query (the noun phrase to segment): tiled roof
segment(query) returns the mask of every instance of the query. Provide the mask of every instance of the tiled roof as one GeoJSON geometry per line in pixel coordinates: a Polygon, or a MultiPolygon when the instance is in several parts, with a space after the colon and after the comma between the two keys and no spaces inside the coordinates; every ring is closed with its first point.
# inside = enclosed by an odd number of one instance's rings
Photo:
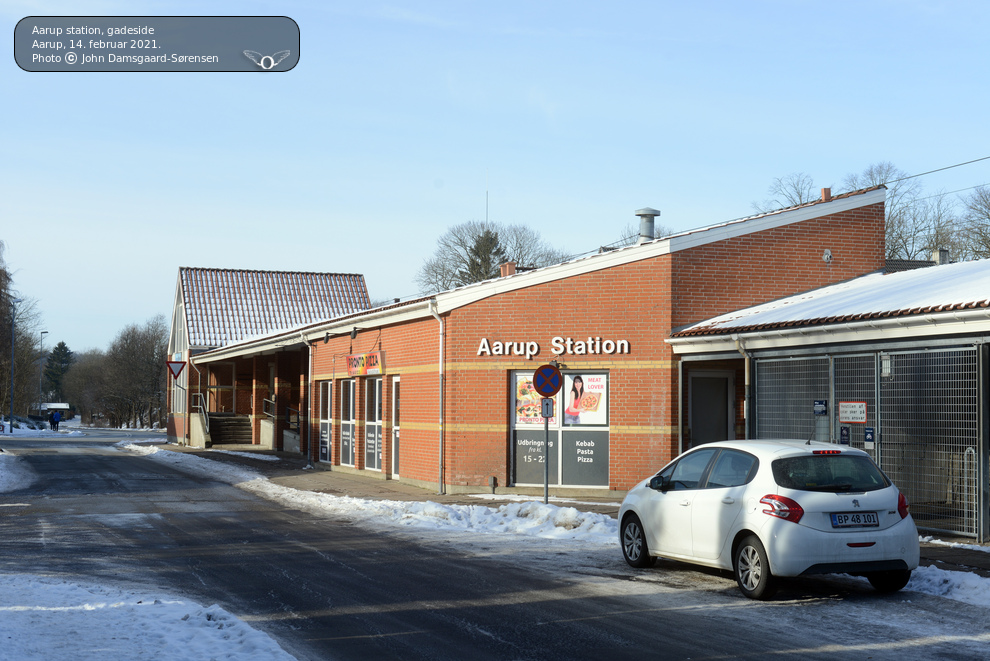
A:
{"type": "Polygon", "coordinates": [[[219,347],[241,340],[364,310],[371,306],[363,274],[347,274],[232,270],[182,267],[178,270],[190,347],[219,347]]]}
{"type": "Polygon", "coordinates": [[[888,259],[885,264],[885,273],[892,273],[920,268],[925,268],[935,266],[936,262],[928,260],[888,259]]]}
{"type": "Polygon", "coordinates": [[[990,260],[979,260],[884,274],[877,273],[715,317],[683,328],[671,335],[675,338],[693,336],[765,331],[785,328],[808,327],[894,317],[903,317],[990,307],[990,260]]]}

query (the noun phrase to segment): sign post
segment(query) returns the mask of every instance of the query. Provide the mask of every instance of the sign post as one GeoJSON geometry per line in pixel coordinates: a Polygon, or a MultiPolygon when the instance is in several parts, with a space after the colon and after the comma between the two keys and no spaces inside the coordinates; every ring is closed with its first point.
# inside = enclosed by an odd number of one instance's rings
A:
{"type": "Polygon", "coordinates": [[[533,386],[536,391],[543,396],[542,403],[542,414],[545,424],[544,469],[544,503],[548,505],[549,477],[549,419],[553,417],[554,409],[554,397],[561,388],[563,380],[559,368],[551,364],[539,366],[534,373],[533,386]]]}

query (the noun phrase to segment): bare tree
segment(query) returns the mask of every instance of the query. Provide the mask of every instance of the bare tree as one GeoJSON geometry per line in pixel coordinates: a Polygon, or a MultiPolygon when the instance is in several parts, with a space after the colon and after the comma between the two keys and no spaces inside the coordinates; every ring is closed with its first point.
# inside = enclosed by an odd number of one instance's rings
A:
{"type": "Polygon", "coordinates": [[[479,238],[489,232],[498,236],[498,243],[504,250],[505,259],[516,262],[521,268],[533,268],[558,263],[566,259],[567,255],[549,245],[532,229],[519,225],[504,225],[496,222],[470,221],[449,228],[438,240],[436,251],[426,260],[414,279],[423,293],[433,293],[468,284],[463,274],[471,272],[471,251],[476,248],[479,238]]]}
{"type": "Polygon", "coordinates": [[[969,195],[963,199],[964,209],[962,223],[963,227],[962,234],[966,254],[975,258],[985,258],[990,257],[990,186],[980,186],[971,191],[969,195]]]}
{"type": "Polygon", "coordinates": [[[766,213],[784,208],[805,204],[819,198],[819,194],[816,190],[813,179],[808,175],[802,172],[798,172],[774,179],[768,191],[771,197],[761,203],[753,202],[752,206],[758,213],[766,213]]]}
{"type": "Polygon", "coordinates": [[[843,181],[842,190],[847,191],[863,189],[883,185],[887,187],[885,206],[885,218],[886,232],[885,241],[887,258],[917,259],[921,249],[927,247],[928,240],[919,238],[927,235],[926,226],[928,216],[914,208],[921,191],[921,186],[917,178],[908,178],[906,173],[887,160],[870,165],[861,173],[848,175],[843,181]]]}
{"type": "MultiPolygon", "coordinates": [[[[639,239],[640,228],[639,224],[628,222],[623,229],[621,237],[617,242],[608,245],[618,247],[622,247],[635,244],[639,239]]],[[[670,235],[674,233],[672,229],[662,225],[654,224],[654,238],[662,238],[670,235]]]]}
{"type": "Polygon", "coordinates": [[[106,381],[106,354],[100,350],[92,350],[76,356],[71,366],[67,371],[62,382],[66,399],[70,404],[80,415],[83,422],[88,424],[92,423],[103,414],[103,402],[105,397],[106,381]]]}

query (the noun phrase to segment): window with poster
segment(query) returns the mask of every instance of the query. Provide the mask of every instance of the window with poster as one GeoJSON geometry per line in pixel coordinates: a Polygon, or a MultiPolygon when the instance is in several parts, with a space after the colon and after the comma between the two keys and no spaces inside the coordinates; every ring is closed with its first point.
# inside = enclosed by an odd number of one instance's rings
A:
{"type": "Polygon", "coordinates": [[[518,371],[511,374],[512,394],[511,401],[513,426],[511,439],[512,447],[513,483],[517,486],[539,486],[544,484],[544,464],[548,462],[550,485],[608,488],[609,440],[609,375],[607,371],[563,370],[564,385],[555,397],[554,417],[550,418],[547,430],[541,411],[542,396],[533,388],[531,371],[518,371]],[[549,448],[545,447],[549,431],[549,448]]]}

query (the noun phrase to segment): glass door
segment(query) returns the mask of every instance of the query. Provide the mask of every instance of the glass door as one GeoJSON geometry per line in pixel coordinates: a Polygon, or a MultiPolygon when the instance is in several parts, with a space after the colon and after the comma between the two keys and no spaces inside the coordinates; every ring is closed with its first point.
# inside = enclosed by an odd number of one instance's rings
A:
{"type": "Polygon", "coordinates": [[[382,467],[382,378],[369,378],[366,383],[365,434],[365,468],[380,471],[382,467]]]}
{"type": "Polygon", "coordinates": [[[399,477],[399,467],[400,453],[399,449],[400,427],[400,377],[393,377],[392,394],[392,446],[391,450],[392,464],[392,475],[395,479],[399,477]]]}
{"type": "Polygon", "coordinates": [[[323,462],[327,462],[331,461],[330,450],[332,427],[331,412],[332,390],[330,381],[321,381],[319,385],[319,461],[323,462]]]}
{"type": "Polygon", "coordinates": [[[355,422],[355,404],[354,400],[355,386],[354,380],[343,380],[341,384],[340,398],[341,402],[340,425],[340,438],[341,456],[340,461],[342,465],[353,466],[355,462],[354,440],[355,422]]]}

